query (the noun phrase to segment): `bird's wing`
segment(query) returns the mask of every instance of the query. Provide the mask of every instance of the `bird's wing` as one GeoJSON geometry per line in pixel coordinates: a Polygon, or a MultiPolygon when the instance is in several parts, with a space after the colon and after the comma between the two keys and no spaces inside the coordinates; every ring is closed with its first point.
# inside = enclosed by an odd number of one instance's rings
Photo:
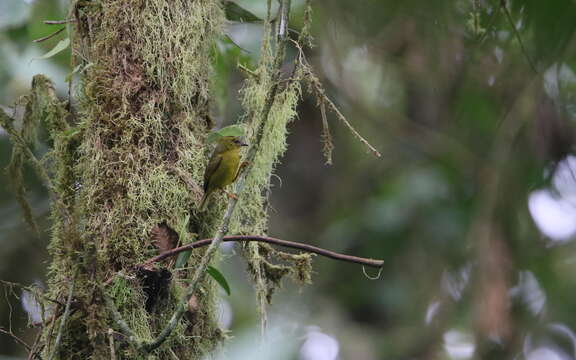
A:
{"type": "Polygon", "coordinates": [[[214,154],[211,158],[208,164],[204,174],[204,189],[205,193],[207,191],[209,187],[209,183],[210,179],[214,173],[215,173],[222,162],[222,156],[218,154],[214,154]]]}

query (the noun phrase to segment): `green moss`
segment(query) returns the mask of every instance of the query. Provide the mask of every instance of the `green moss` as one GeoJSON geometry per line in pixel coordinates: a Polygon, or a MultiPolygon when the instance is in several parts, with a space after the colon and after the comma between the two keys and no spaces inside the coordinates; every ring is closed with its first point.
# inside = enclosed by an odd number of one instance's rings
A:
{"type": "MultiPolygon", "coordinates": [[[[27,109],[28,115],[21,136],[32,143],[39,120],[45,119],[54,147],[45,162],[52,170],[50,188],[54,194],[52,239],[50,245],[53,261],[50,267],[50,295],[63,301],[73,274],[77,273],[74,297],[77,312],[68,319],[59,354],[61,358],[95,359],[110,358],[108,330],[115,323],[100,291],[101,284],[129,326],[142,341],[151,340],[166,325],[183,292],[182,282],[175,278],[169,285],[169,296],[148,312],[143,305],[147,297],[135,267],[158,252],[150,231],[162,222],[177,230],[181,241],[187,241],[198,235],[211,236],[220,224],[224,201],[213,200],[209,212],[200,215],[197,211],[204,168],[209,150],[205,145],[205,137],[212,123],[209,114],[211,68],[214,40],[222,34],[224,15],[220,2],[209,0],[101,0],[97,2],[75,2],[72,11],[76,18],[73,49],[85,72],[75,95],[79,111],[72,119],[56,97],[51,82],[43,77],[35,78],[27,109]]],[[[265,33],[257,75],[247,81],[241,95],[247,115],[244,119],[250,141],[258,138],[259,148],[230,228],[234,234],[266,234],[268,219],[267,206],[274,170],[285,150],[289,124],[296,116],[296,107],[301,95],[302,69],[298,66],[291,78],[278,83],[277,68],[282,57],[274,53],[269,26],[265,24],[265,33]]],[[[215,323],[215,284],[208,279],[201,283],[185,317],[165,344],[148,357],[166,360],[173,353],[183,359],[200,359],[226,337],[215,323]]],[[[259,296],[261,314],[265,320],[265,307],[283,277],[290,274],[300,282],[310,282],[311,256],[284,253],[252,242],[243,249],[259,296]]],[[[139,359],[144,356],[119,338],[115,348],[120,358],[139,359]]],[[[46,356],[50,354],[53,337],[52,329],[45,326],[42,337],[46,356]]],[[[15,178],[21,180],[23,147],[15,149],[15,178]]],[[[196,264],[205,251],[195,250],[188,264],[196,264]]],[[[173,276],[186,276],[184,271],[173,276]]]]}
{"type": "MultiPolygon", "coordinates": [[[[204,225],[195,210],[200,194],[190,190],[190,182],[200,184],[206,159],[204,139],[208,129],[208,112],[213,41],[221,34],[224,15],[219,2],[208,0],[139,0],[123,1],[101,0],[98,7],[85,2],[75,4],[75,13],[79,15],[73,46],[87,66],[77,94],[79,106],[78,122],[72,131],[54,125],[55,151],[53,155],[59,192],[66,195],[67,212],[60,212],[55,222],[51,250],[53,257],[51,287],[61,290],[71,273],[71,261],[80,263],[83,269],[75,298],[86,308],[85,331],[94,359],[105,355],[97,352],[107,348],[107,330],[113,323],[94,282],[109,283],[106,290],[133,331],[144,340],[149,340],[165,326],[181,291],[179,282],[172,282],[170,298],[151,316],[142,305],[145,299],[140,282],[130,273],[134,266],[157,253],[149,231],[162,221],[179,230],[181,238],[193,237],[188,229],[204,227],[207,232],[215,230],[204,225]],[[68,234],[78,234],[75,242],[68,234]],[[189,218],[191,224],[187,227],[184,220],[189,218]]],[[[207,280],[197,296],[198,308],[194,316],[194,323],[182,322],[167,343],[151,357],[169,358],[167,351],[173,351],[181,358],[196,359],[214,348],[222,338],[214,317],[214,290],[207,280]]],[[[125,346],[117,348],[122,358],[142,358],[134,349],[125,346]]],[[[202,251],[194,251],[191,263],[201,257],[202,251]]]]}

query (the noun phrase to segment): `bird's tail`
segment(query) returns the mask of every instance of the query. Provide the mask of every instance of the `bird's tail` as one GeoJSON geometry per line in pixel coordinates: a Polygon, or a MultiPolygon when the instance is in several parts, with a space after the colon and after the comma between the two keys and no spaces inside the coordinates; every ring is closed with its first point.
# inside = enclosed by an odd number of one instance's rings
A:
{"type": "Polygon", "coordinates": [[[201,212],[205,211],[207,205],[207,201],[209,197],[210,193],[207,191],[206,191],[203,196],[199,207],[201,212]]]}

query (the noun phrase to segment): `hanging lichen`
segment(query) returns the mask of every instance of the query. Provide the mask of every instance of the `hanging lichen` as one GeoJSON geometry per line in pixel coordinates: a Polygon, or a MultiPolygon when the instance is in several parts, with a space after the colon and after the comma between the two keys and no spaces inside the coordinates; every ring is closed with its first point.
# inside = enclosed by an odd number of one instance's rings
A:
{"type": "MultiPolygon", "coordinates": [[[[283,44],[278,41],[274,42],[276,34],[271,32],[270,22],[268,22],[261,47],[261,57],[254,76],[247,80],[241,94],[246,116],[244,120],[248,129],[248,136],[253,142],[257,139],[260,128],[262,132],[259,141],[259,150],[255,157],[252,172],[247,175],[244,194],[240,199],[230,231],[235,234],[249,234],[266,235],[268,226],[268,211],[271,182],[275,168],[287,148],[288,124],[297,117],[296,107],[301,97],[301,83],[303,72],[298,63],[291,74],[283,78],[279,72],[279,67],[284,56],[283,44]]],[[[247,243],[242,250],[248,264],[248,268],[255,284],[263,328],[266,322],[266,306],[271,300],[272,294],[280,285],[280,281],[285,275],[293,274],[295,278],[304,282],[310,282],[311,255],[295,255],[278,251],[267,245],[256,243],[247,243]],[[302,260],[307,264],[302,266],[302,260]],[[277,263],[280,259],[284,263],[277,263]]],[[[280,17],[283,5],[289,7],[289,2],[283,2],[279,10],[280,17]]],[[[269,10],[268,20],[271,19],[269,10]]]]}

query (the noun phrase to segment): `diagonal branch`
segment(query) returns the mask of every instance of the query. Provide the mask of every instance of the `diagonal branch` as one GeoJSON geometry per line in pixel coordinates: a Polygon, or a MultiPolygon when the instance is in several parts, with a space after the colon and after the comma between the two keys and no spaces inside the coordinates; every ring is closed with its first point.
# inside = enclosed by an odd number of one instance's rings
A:
{"type": "MultiPolygon", "coordinates": [[[[222,242],[248,242],[253,241],[262,242],[289,248],[296,249],[315,254],[336,260],[364,265],[371,267],[380,268],[384,265],[384,260],[365,258],[342,254],[307,244],[279,239],[270,237],[253,235],[237,235],[233,236],[224,236],[222,242]]],[[[214,240],[210,238],[201,240],[170,250],[150,259],[140,266],[144,266],[152,264],[174,256],[182,252],[210,245],[214,240]]]]}
{"type": "Polygon", "coordinates": [[[138,347],[139,341],[136,335],[122,317],[111,298],[106,294],[105,290],[102,285],[98,284],[99,290],[106,304],[106,306],[111,313],[112,317],[122,332],[127,338],[129,342],[138,347]]]}
{"type": "MultiPolygon", "coordinates": [[[[345,125],[355,138],[359,141],[375,156],[379,158],[383,155],[363,137],[345,117],[334,103],[327,95],[323,86],[312,70],[310,65],[304,54],[303,50],[299,43],[291,39],[298,51],[298,61],[306,73],[305,80],[312,92],[316,98],[321,110],[324,126],[324,132],[327,128],[326,112],[326,107],[335,114],[340,121],[345,125]]],[[[334,145],[330,143],[324,145],[329,149],[327,159],[331,162],[331,151],[330,147],[334,145]]]]}
{"type": "Polygon", "coordinates": [[[46,170],[39,160],[36,157],[26,142],[14,127],[12,124],[12,119],[3,111],[5,110],[0,109],[0,127],[4,128],[10,137],[20,146],[21,146],[33,167],[44,182],[47,187],[51,193],[55,194],[54,190],[54,186],[51,179],[46,170]]]}
{"type": "Polygon", "coordinates": [[[4,334],[10,337],[17,343],[24,347],[27,351],[31,352],[31,348],[24,340],[17,336],[11,331],[6,330],[2,328],[0,328],[0,333],[4,334]]]}
{"type": "Polygon", "coordinates": [[[42,42],[48,40],[64,31],[66,28],[64,27],[54,32],[47,36],[33,40],[33,42],[37,43],[42,42]]]}
{"type": "Polygon", "coordinates": [[[536,74],[539,73],[535,65],[530,56],[529,56],[519,32],[515,24],[509,9],[506,4],[506,0],[501,0],[501,6],[511,27],[512,27],[514,34],[518,41],[522,52],[524,55],[529,65],[536,74]]]}

